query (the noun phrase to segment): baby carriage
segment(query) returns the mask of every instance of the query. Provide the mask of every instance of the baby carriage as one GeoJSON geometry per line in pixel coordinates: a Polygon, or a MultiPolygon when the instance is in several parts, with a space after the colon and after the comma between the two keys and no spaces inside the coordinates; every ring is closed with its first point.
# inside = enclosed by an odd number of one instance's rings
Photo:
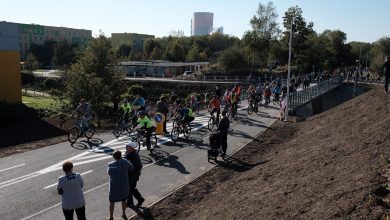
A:
{"type": "Polygon", "coordinates": [[[208,152],[208,160],[210,163],[210,158],[214,158],[214,161],[216,161],[218,156],[222,151],[221,146],[221,135],[217,132],[213,132],[209,137],[209,144],[207,154],[208,152]]]}

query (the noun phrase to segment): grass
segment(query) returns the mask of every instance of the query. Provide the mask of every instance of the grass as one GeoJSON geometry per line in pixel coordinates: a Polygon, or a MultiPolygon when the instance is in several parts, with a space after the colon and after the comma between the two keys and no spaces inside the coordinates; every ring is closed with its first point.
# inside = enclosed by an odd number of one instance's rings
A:
{"type": "Polygon", "coordinates": [[[58,102],[52,98],[44,97],[38,97],[22,96],[22,102],[26,104],[29,107],[36,109],[40,109],[44,108],[53,109],[58,107],[58,102]]]}

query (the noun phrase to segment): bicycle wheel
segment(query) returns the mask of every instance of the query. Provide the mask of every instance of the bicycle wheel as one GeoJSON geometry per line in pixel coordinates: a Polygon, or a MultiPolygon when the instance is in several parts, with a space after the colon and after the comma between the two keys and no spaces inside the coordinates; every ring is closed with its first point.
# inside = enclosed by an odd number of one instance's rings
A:
{"type": "Polygon", "coordinates": [[[69,131],[68,136],[68,141],[72,144],[74,144],[77,140],[79,136],[80,132],[79,128],[75,127],[74,127],[69,131]]]}
{"type": "Polygon", "coordinates": [[[124,127],[123,129],[123,124],[121,123],[117,123],[114,127],[113,133],[116,138],[117,138],[122,134],[124,127]]]}
{"type": "Polygon", "coordinates": [[[135,143],[137,143],[137,154],[139,152],[141,148],[141,144],[144,144],[139,141],[141,140],[139,140],[135,143]]]}
{"type": "Polygon", "coordinates": [[[191,126],[189,123],[184,131],[183,130],[184,136],[187,140],[188,139],[191,133],[191,126]]]}
{"type": "Polygon", "coordinates": [[[208,122],[208,127],[209,131],[212,131],[214,127],[215,123],[214,122],[214,117],[210,117],[210,118],[208,122]]]}
{"type": "Polygon", "coordinates": [[[250,104],[247,109],[248,114],[251,115],[253,114],[254,110],[253,106],[254,105],[250,104]]]}
{"type": "Polygon", "coordinates": [[[89,125],[89,129],[85,132],[85,137],[89,140],[94,134],[96,129],[95,129],[94,125],[90,124],[92,125],[89,125]]]}
{"type": "Polygon", "coordinates": [[[156,134],[153,133],[150,138],[150,142],[151,146],[150,145],[149,151],[150,151],[154,150],[157,146],[157,138],[156,134]]]}
{"type": "Polygon", "coordinates": [[[173,127],[172,131],[171,132],[171,139],[173,143],[176,143],[180,134],[179,129],[178,127],[173,127]]]}

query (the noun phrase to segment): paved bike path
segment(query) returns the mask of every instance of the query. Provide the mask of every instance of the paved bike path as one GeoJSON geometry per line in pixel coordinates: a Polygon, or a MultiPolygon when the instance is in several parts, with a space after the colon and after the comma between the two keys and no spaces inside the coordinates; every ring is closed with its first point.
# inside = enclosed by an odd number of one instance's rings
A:
{"type": "MultiPolygon", "coordinates": [[[[60,197],[56,195],[55,186],[58,176],[62,175],[61,167],[62,161],[57,158],[72,159],[75,164],[75,171],[83,174],[85,185],[84,189],[87,204],[86,209],[88,219],[100,219],[108,217],[108,176],[106,172],[107,162],[112,161],[112,157],[108,154],[115,149],[124,150],[124,146],[127,141],[126,138],[111,140],[113,136],[107,133],[98,135],[96,140],[98,147],[88,150],[79,150],[70,148],[68,143],[64,143],[6,158],[0,160],[0,191],[2,195],[0,202],[0,213],[7,219],[55,219],[62,218],[62,211],[60,207],[60,197]],[[24,204],[25,209],[16,209],[20,204],[24,204]],[[13,172],[2,171],[11,167],[13,172]],[[70,156],[64,158],[64,154],[70,156]],[[47,167],[48,163],[53,165],[47,167]],[[19,167],[23,163],[27,164],[19,167]],[[34,162],[29,164],[30,160],[34,162]]],[[[207,162],[207,153],[208,133],[203,126],[207,125],[208,115],[196,118],[193,132],[189,140],[180,139],[174,146],[167,137],[159,140],[159,147],[154,155],[149,155],[143,150],[140,154],[144,164],[144,168],[138,187],[141,193],[146,199],[144,206],[152,204],[176,189],[194,179],[214,166],[207,162]]],[[[275,121],[278,111],[272,108],[265,109],[261,107],[258,115],[247,116],[247,112],[239,111],[239,120],[232,123],[233,132],[228,138],[228,154],[232,154],[275,121]]],[[[120,207],[118,203],[115,210],[115,217],[120,217],[120,207]]],[[[83,148],[84,142],[78,142],[75,147],[83,148]]],[[[126,212],[131,215],[130,209],[126,212]]]]}

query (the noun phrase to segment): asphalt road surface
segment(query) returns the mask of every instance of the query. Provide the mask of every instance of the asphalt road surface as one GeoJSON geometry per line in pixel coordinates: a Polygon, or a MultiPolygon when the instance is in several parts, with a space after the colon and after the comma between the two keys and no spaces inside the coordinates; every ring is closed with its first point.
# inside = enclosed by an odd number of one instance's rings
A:
{"type": "MultiPolygon", "coordinates": [[[[63,175],[61,163],[65,160],[71,160],[74,164],[74,172],[81,173],[84,180],[84,190],[86,202],[86,211],[87,219],[105,219],[109,216],[108,185],[109,177],[106,171],[108,162],[113,161],[111,153],[118,149],[124,152],[128,137],[123,136],[116,139],[111,132],[96,134],[89,142],[82,139],[72,146],[67,142],[62,143],[0,159],[0,219],[4,220],[25,219],[63,219],[61,204],[61,199],[56,190],[56,185],[59,176],[63,175]]],[[[143,206],[147,207],[165,197],[175,190],[186,184],[216,165],[207,161],[207,151],[208,137],[210,133],[207,129],[207,122],[210,115],[206,112],[202,112],[192,123],[192,133],[188,140],[183,137],[174,145],[168,137],[159,136],[158,145],[154,154],[150,154],[146,149],[141,149],[140,154],[144,167],[138,185],[139,190],[146,200],[143,206]]],[[[231,131],[228,137],[228,156],[237,151],[272,124],[278,116],[278,108],[272,105],[266,108],[260,106],[258,114],[248,115],[245,109],[246,105],[242,104],[237,120],[231,122],[231,131]]],[[[120,219],[121,214],[119,202],[115,208],[114,218],[120,219]]],[[[132,210],[127,209],[127,216],[135,214],[132,210]]],[[[172,125],[168,123],[168,132],[172,125]]]]}

